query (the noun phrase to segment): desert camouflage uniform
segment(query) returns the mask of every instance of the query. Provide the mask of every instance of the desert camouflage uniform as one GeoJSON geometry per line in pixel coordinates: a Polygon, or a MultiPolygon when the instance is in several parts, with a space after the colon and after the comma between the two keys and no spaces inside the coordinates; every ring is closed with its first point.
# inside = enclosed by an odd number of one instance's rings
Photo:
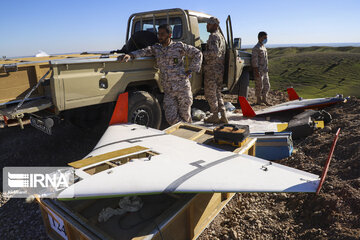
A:
{"type": "Polygon", "coordinates": [[[215,32],[211,33],[207,42],[206,49],[203,53],[204,55],[204,64],[203,68],[204,74],[204,85],[205,97],[209,104],[211,112],[217,114],[218,112],[225,111],[224,102],[222,98],[221,93],[222,86],[224,73],[225,57],[225,53],[226,49],[224,38],[218,29],[215,32]]]}
{"type": "Polygon", "coordinates": [[[159,43],[137,51],[132,52],[134,57],[155,56],[157,64],[160,70],[161,81],[164,92],[164,101],[163,99],[165,115],[167,122],[172,125],[180,121],[191,122],[191,106],[193,102],[193,97],[191,89],[191,85],[189,80],[185,73],[184,62],[185,55],[191,57],[192,61],[188,69],[194,72],[200,72],[202,60],[202,55],[201,51],[194,47],[180,42],[173,42],[172,40],[168,46],[164,47],[159,43]]]}
{"type": "Polygon", "coordinates": [[[268,56],[266,47],[262,44],[261,43],[257,43],[252,50],[252,66],[254,67],[258,67],[260,74],[260,78],[256,77],[255,73],[254,75],[255,79],[255,95],[258,97],[262,96],[266,96],[270,89],[270,85],[268,73],[268,56]]]}

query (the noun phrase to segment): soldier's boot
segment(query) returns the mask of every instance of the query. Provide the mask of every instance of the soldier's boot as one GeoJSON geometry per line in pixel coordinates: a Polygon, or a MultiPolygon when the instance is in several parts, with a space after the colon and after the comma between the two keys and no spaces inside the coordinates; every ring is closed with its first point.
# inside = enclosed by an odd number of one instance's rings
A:
{"type": "Polygon", "coordinates": [[[220,118],[219,120],[218,114],[216,111],[214,114],[209,117],[205,119],[204,120],[205,123],[211,123],[215,124],[220,123],[220,118]]]}
{"type": "Polygon", "coordinates": [[[268,106],[271,106],[271,104],[267,102],[267,96],[265,95],[263,95],[262,100],[263,103],[268,106]]]}
{"type": "Polygon", "coordinates": [[[259,105],[261,105],[262,101],[261,97],[259,96],[257,96],[257,100],[256,104],[259,105]]]}
{"type": "Polygon", "coordinates": [[[228,120],[226,115],[226,111],[224,109],[223,111],[222,109],[221,114],[220,122],[227,124],[228,124],[228,120]]]}

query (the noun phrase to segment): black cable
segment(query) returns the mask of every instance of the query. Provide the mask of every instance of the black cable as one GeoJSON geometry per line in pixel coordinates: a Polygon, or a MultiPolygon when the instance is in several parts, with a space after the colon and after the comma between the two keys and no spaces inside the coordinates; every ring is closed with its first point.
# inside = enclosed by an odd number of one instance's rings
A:
{"type": "Polygon", "coordinates": [[[154,219],[153,221],[155,224],[157,229],[160,234],[161,239],[164,240],[160,227],[158,225],[154,219]]]}

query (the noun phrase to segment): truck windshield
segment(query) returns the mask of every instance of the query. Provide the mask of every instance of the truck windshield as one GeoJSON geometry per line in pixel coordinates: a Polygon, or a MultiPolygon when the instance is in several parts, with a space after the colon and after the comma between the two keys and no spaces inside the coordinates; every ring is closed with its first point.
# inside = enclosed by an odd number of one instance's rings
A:
{"type": "MultiPolygon", "coordinates": [[[[167,19],[165,18],[161,18],[159,19],[155,19],[155,28],[154,30],[153,19],[146,19],[142,20],[142,26],[140,25],[140,21],[136,21],[134,26],[134,33],[142,30],[154,32],[156,33],[159,26],[167,23],[167,19]]],[[[173,31],[172,38],[175,39],[181,39],[182,35],[182,21],[180,17],[170,17],[169,19],[169,23],[173,31]]]]}
{"type": "Polygon", "coordinates": [[[207,41],[209,37],[210,33],[208,32],[207,31],[207,19],[205,18],[198,18],[199,30],[201,44],[207,43],[207,41]]]}

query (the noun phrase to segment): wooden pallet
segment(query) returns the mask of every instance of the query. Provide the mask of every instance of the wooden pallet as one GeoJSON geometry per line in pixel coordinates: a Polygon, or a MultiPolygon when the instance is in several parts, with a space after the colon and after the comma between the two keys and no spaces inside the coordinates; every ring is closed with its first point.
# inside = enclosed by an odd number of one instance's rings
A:
{"type": "MultiPolygon", "coordinates": [[[[196,239],[233,197],[235,193],[192,193],[187,194],[164,194],[141,196],[144,206],[138,212],[125,215],[125,217],[114,216],[105,223],[99,223],[97,220],[98,214],[103,208],[108,207],[116,208],[120,198],[100,199],[69,201],[62,201],[46,199],[41,202],[40,207],[48,236],[52,239],[130,239],[134,240],[157,239],[196,239]],[[143,217],[147,221],[137,221],[139,216],[143,217]],[[153,213],[152,217],[147,218],[144,216],[149,216],[153,213]],[[54,222],[55,217],[60,223],[54,222]],[[53,229],[58,227],[58,231],[53,229]]],[[[213,131],[210,129],[183,123],[179,123],[165,130],[166,133],[192,140],[202,144],[206,144],[234,152],[255,155],[255,143],[256,139],[248,139],[243,143],[242,147],[236,147],[229,145],[218,145],[213,140],[213,131]]],[[[81,160],[72,164],[88,164],[81,160]]],[[[94,161],[99,159],[91,159],[94,161]]]]}

